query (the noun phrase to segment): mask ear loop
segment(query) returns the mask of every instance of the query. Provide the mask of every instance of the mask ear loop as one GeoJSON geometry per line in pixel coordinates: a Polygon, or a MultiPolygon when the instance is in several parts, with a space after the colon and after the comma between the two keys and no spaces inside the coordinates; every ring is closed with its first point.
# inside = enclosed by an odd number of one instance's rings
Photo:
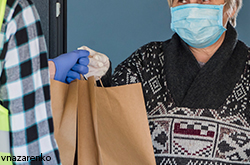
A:
{"type": "MultiPolygon", "coordinates": [[[[222,25],[226,28],[228,22],[231,14],[233,10],[233,8],[231,7],[228,9],[227,10],[224,14],[223,12],[223,18],[225,13],[228,17],[228,19],[225,25],[222,25]]],[[[227,2],[226,1],[223,5],[223,7],[226,11],[226,6],[227,2]]]]}
{"type": "MultiPolygon", "coordinates": [[[[234,5],[230,6],[230,7],[226,12],[229,18],[233,18],[229,16],[231,16],[231,15],[235,9],[236,8],[232,7],[237,5],[234,5]]],[[[226,6],[227,2],[226,3],[225,1],[224,6],[226,6]]],[[[232,3],[237,3],[233,0],[234,2],[232,3]]]]}

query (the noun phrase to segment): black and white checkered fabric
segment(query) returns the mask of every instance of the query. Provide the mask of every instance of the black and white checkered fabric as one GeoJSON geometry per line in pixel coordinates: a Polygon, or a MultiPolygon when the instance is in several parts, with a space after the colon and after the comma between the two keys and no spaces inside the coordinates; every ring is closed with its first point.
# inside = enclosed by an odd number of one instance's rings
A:
{"type": "Polygon", "coordinates": [[[4,41],[3,45],[0,49],[2,53],[0,57],[1,65],[0,64],[1,77],[0,96],[3,106],[10,110],[11,143],[12,155],[15,156],[38,156],[42,153],[43,156],[48,156],[52,159],[49,161],[17,161],[13,164],[34,164],[38,165],[47,164],[55,165],[60,163],[58,148],[54,136],[50,97],[50,84],[47,57],[47,49],[45,43],[45,39],[42,32],[39,16],[33,4],[30,0],[8,0],[5,13],[4,21],[0,37],[0,41],[4,41]]]}

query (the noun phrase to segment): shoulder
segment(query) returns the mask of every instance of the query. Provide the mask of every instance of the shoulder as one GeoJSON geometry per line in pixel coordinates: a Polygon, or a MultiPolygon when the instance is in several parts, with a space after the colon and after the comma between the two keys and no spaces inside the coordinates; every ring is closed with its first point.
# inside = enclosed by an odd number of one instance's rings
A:
{"type": "Polygon", "coordinates": [[[7,2],[5,12],[5,18],[4,16],[5,20],[3,20],[7,22],[9,21],[16,15],[23,10],[21,9],[24,8],[25,8],[32,5],[32,2],[27,0],[7,0],[7,2]]]}
{"type": "MultiPolygon", "coordinates": [[[[42,53],[47,51],[41,27],[40,20],[38,13],[32,1],[30,0],[8,0],[7,2],[5,14],[5,20],[4,27],[2,33],[4,38],[4,42],[0,59],[6,59],[6,56],[14,54],[9,52],[18,52],[17,54],[21,57],[25,57],[26,60],[30,56],[36,55],[40,55],[42,53]],[[39,47],[35,46],[39,44],[39,47]]],[[[12,58],[7,58],[10,59],[12,58]]]]}
{"type": "Polygon", "coordinates": [[[142,46],[134,52],[124,61],[120,64],[117,66],[122,65],[126,65],[124,64],[133,65],[139,64],[142,65],[151,61],[154,61],[160,58],[161,54],[163,54],[164,48],[166,44],[167,46],[170,40],[166,40],[168,41],[163,41],[151,42],[146,44],[142,46]]]}
{"type": "Polygon", "coordinates": [[[163,66],[163,61],[164,51],[163,49],[164,45],[168,43],[170,41],[166,41],[164,42],[151,42],[147,44],[144,45],[138,49],[130,56],[116,67],[114,71],[114,73],[112,77],[113,82],[112,80],[113,85],[120,85],[133,83],[138,82],[143,82],[144,77],[148,75],[145,74],[148,74],[148,69],[153,69],[151,68],[160,69],[160,66],[163,66]]]}
{"type": "MultiPolygon", "coordinates": [[[[30,16],[34,16],[36,20],[37,19],[40,18],[37,16],[37,12],[35,7],[32,1],[30,0],[7,0],[6,8],[5,10],[4,23],[7,23],[15,19],[19,19],[22,17],[18,17],[21,16],[23,17],[25,15],[30,16]]],[[[25,18],[25,17],[23,18],[24,20],[25,18]]]]}
{"type": "Polygon", "coordinates": [[[18,29],[22,29],[30,25],[35,24],[40,20],[39,16],[33,3],[31,0],[7,0],[3,25],[1,31],[5,36],[7,41],[10,36],[18,31],[18,29]]]}
{"type": "Polygon", "coordinates": [[[157,55],[163,52],[164,46],[166,44],[170,41],[168,39],[167,41],[159,42],[151,42],[147,44],[144,45],[135,51],[131,56],[136,55],[141,57],[139,58],[146,59],[147,59],[151,57],[152,56],[157,55]]]}
{"type": "Polygon", "coordinates": [[[41,33],[40,26],[40,19],[37,11],[32,1],[30,0],[8,0],[6,6],[4,27],[2,33],[6,34],[5,35],[5,41],[8,42],[11,36],[14,35],[18,38],[21,38],[26,41],[28,39],[24,38],[23,33],[25,33],[25,35],[28,31],[30,35],[31,33],[33,38],[34,38],[41,33]]]}
{"type": "Polygon", "coordinates": [[[241,55],[242,57],[242,58],[246,56],[249,56],[250,52],[250,47],[243,42],[244,41],[238,40],[236,46],[235,45],[235,50],[233,51],[237,52],[235,53],[241,55]]]}

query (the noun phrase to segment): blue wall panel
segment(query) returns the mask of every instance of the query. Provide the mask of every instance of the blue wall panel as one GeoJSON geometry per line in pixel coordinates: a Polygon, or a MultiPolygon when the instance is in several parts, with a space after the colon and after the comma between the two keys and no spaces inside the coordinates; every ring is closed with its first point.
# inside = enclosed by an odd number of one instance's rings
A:
{"type": "MultiPolygon", "coordinates": [[[[170,28],[170,13],[167,0],[119,0],[121,1],[113,0],[75,0],[73,1],[68,1],[68,51],[71,51],[82,45],[85,45],[95,50],[106,54],[112,62],[113,69],[121,62],[125,59],[139,47],[151,41],[163,41],[169,39],[173,33],[170,28]]],[[[244,5],[239,15],[238,19],[237,30],[239,34],[239,38],[249,45],[250,45],[250,0],[244,0],[244,5]]]]}

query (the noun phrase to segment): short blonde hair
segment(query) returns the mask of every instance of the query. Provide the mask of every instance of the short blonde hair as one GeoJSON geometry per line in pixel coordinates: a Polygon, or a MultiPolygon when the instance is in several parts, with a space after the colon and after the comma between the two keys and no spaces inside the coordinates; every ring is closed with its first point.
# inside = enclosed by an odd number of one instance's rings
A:
{"type": "MultiPolygon", "coordinates": [[[[243,1],[241,0],[225,0],[226,6],[228,9],[235,9],[236,6],[237,8],[237,9],[233,17],[229,18],[230,23],[235,27],[236,25],[236,19],[241,8],[243,4],[243,1]]],[[[168,0],[168,3],[171,8],[172,5],[174,0],[168,0]]]]}

